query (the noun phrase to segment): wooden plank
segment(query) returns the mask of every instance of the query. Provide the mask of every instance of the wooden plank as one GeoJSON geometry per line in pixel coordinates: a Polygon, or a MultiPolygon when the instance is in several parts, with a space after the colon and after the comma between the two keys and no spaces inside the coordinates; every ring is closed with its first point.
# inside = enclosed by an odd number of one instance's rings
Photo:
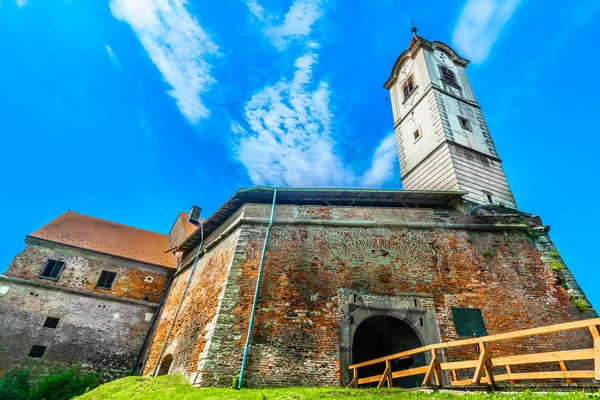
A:
{"type": "Polygon", "coordinates": [[[472,345],[481,342],[485,342],[485,343],[510,339],[520,338],[530,336],[541,334],[546,334],[569,330],[587,328],[591,326],[600,325],[600,318],[593,318],[595,319],[584,320],[529,329],[486,336],[462,340],[431,345],[432,348],[439,349],[448,348],[466,345],[472,345]]]}
{"type": "Polygon", "coordinates": [[[595,374],[594,371],[588,371],[553,371],[541,372],[523,373],[503,374],[495,375],[494,377],[496,381],[516,380],[534,380],[557,379],[565,379],[569,378],[576,379],[581,379],[594,378],[595,374]]]}
{"type": "Polygon", "coordinates": [[[464,361],[440,363],[440,368],[443,370],[453,370],[471,368],[476,368],[478,363],[478,360],[467,360],[465,361],[464,361]]]}
{"type": "MultiPolygon", "coordinates": [[[[472,381],[471,379],[467,379],[465,380],[459,380],[451,382],[451,385],[454,386],[468,386],[472,385],[472,381]]],[[[488,384],[489,382],[490,381],[486,378],[488,377],[482,377],[480,383],[483,384],[488,384]]]]}
{"type": "Polygon", "coordinates": [[[358,386],[358,371],[357,369],[353,369],[353,378],[349,385],[348,384],[349,389],[351,387],[357,388],[358,386]]]}
{"type": "MultiPolygon", "coordinates": [[[[510,366],[511,365],[505,365],[506,372],[510,375],[512,372],[510,366]]],[[[514,384],[519,381],[511,380],[509,382],[510,384],[514,384]]]]}
{"type": "Polygon", "coordinates": [[[596,338],[600,338],[600,335],[598,330],[596,326],[594,325],[595,326],[590,326],[589,329],[591,333],[593,338],[596,339],[596,338]]]}
{"type": "Polygon", "coordinates": [[[456,370],[452,369],[454,370],[451,370],[452,376],[453,381],[457,381],[458,379],[457,375],[456,370]]]}
{"type": "Polygon", "coordinates": [[[485,371],[485,366],[488,357],[486,347],[484,343],[479,343],[480,347],[480,356],[477,363],[475,372],[472,379],[472,384],[480,384],[481,379],[484,369],[485,371]]]}
{"type": "Polygon", "coordinates": [[[358,368],[384,362],[387,360],[391,361],[396,360],[408,358],[413,355],[428,351],[432,348],[432,345],[425,346],[397,353],[387,356],[355,364],[348,367],[351,369],[358,368]]]}
{"type": "Polygon", "coordinates": [[[392,379],[409,376],[417,375],[427,373],[429,366],[423,366],[421,367],[414,368],[393,372],[391,375],[392,379]]]}
{"type": "Polygon", "coordinates": [[[582,349],[578,350],[560,351],[541,353],[530,354],[502,357],[491,358],[492,366],[517,365],[522,364],[539,363],[565,361],[582,360],[594,359],[593,349],[582,349]]]}
{"type": "Polygon", "coordinates": [[[378,382],[380,381],[383,375],[377,375],[373,376],[364,378],[361,378],[357,380],[357,384],[359,385],[367,383],[371,383],[378,382]]]}
{"type": "MultiPolygon", "coordinates": [[[[567,372],[568,370],[564,361],[560,360],[562,361],[559,361],[559,366],[560,364],[561,371],[567,372]]],[[[566,378],[566,383],[570,384],[571,382],[572,384],[572,380],[568,378],[566,378]]]]}
{"type": "Polygon", "coordinates": [[[442,371],[440,370],[439,369],[439,362],[437,357],[437,353],[435,349],[431,349],[431,361],[427,368],[425,376],[423,381],[422,386],[427,386],[430,384],[431,380],[434,375],[436,376],[436,385],[438,384],[439,380],[438,380],[436,371],[442,371]]]}
{"type": "Polygon", "coordinates": [[[594,360],[595,378],[596,380],[600,380],[600,337],[596,337],[598,338],[594,338],[594,360]]]}
{"type": "Polygon", "coordinates": [[[391,388],[390,380],[391,380],[390,376],[391,370],[390,361],[386,359],[386,367],[377,386],[377,388],[381,388],[385,382],[386,383],[387,383],[389,388],[390,386],[391,388]]]}

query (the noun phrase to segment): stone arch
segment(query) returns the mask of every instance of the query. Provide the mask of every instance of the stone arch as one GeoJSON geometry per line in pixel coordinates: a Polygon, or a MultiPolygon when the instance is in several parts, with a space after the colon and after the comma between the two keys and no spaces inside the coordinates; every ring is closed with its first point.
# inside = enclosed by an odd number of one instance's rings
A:
{"type": "MultiPolygon", "coordinates": [[[[340,379],[343,386],[349,385],[351,377],[349,365],[353,364],[353,349],[355,334],[361,324],[371,318],[376,317],[392,317],[403,323],[413,331],[420,344],[413,347],[419,347],[419,345],[427,345],[440,342],[440,336],[434,313],[423,306],[423,302],[431,303],[432,299],[426,296],[411,294],[388,295],[368,294],[361,294],[349,289],[340,289],[338,293],[338,300],[342,316],[340,324],[340,379]]],[[[430,360],[430,353],[425,353],[424,360],[427,364],[430,360]]],[[[413,366],[419,366],[416,362],[421,360],[413,360],[413,366]]],[[[397,365],[394,370],[401,369],[402,365],[397,365]]],[[[407,383],[398,382],[398,384],[407,385],[407,383]]]]}
{"type": "Polygon", "coordinates": [[[173,361],[173,357],[171,354],[167,354],[163,359],[160,365],[159,369],[157,373],[157,376],[165,375],[169,372],[171,365],[173,361]]]}

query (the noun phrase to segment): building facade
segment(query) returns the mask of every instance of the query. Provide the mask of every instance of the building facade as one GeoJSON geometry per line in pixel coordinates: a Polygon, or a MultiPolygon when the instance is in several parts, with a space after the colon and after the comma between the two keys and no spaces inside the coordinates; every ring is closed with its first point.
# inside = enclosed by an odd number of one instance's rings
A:
{"type": "MultiPolygon", "coordinates": [[[[70,363],[86,363],[113,378],[132,372],[148,376],[181,372],[196,386],[228,386],[239,372],[246,352],[245,375],[249,386],[347,385],[350,364],[429,344],[588,318],[597,316],[548,236],[549,229],[538,216],[519,211],[503,171],[500,160],[465,73],[467,62],[443,43],[427,41],[415,35],[407,50],[399,57],[385,86],[390,92],[404,190],[314,189],[256,187],[239,190],[204,221],[198,208],[178,215],[168,236],[68,212],[27,237],[25,250],[17,255],[0,281],[0,373],[16,366],[43,368],[70,363]],[[254,325],[247,342],[250,320],[254,325]]],[[[592,339],[576,332],[514,341],[514,349],[525,348],[529,351],[588,348],[592,339]]],[[[425,364],[425,358],[404,359],[404,368],[425,364]]],[[[443,354],[448,362],[465,355],[457,351],[443,354]]],[[[419,381],[406,379],[396,383],[412,387],[419,381]]]]}

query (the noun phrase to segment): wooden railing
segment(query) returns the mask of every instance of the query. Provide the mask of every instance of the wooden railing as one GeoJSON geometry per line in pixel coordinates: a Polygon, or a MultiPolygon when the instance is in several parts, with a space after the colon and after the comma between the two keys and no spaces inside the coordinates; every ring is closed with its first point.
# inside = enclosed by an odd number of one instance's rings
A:
{"type": "Polygon", "coordinates": [[[393,386],[393,379],[425,374],[422,385],[430,386],[434,380],[434,386],[442,386],[442,371],[450,371],[451,377],[449,384],[455,386],[486,384],[493,385],[497,382],[506,381],[512,384],[522,380],[539,380],[556,379],[565,380],[565,383],[573,383],[573,379],[591,379],[600,380],[600,333],[596,325],[600,325],[600,318],[591,319],[474,338],[430,345],[355,364],[350,366],[353,378],[348,387],[358,387],[359,385],[378,382],[377,388],[384,385],[393,386]],[[588,328],[593,338],[594,348],[496,357],[492,357],[487,345],[508,340],[588,328]],[[440,350],[455,348],[461,346],[478,346],[479,359],[449,362],[443,362],[438,354],[440,350]],[[392,372],[392,362],[430,351],[431,359],[429,365],[392,372]],[[559,371],[527,372],[516,373],[511,371],[512,366],[534,365],[542,363],[558,363],[559,371]],[[569,371],[564,361],[578,361],[581,360],[594,360],[594,370],[577,370],[569,371]],[[384,363],[385,367],[383,374],[360,378],[358,373],[360,368],[384,363]],[[457,371],[475,368],[472,379],[459,380],[457,371]],[[493,374],[492,367],[504,367],[505,373],[493,374]]]}

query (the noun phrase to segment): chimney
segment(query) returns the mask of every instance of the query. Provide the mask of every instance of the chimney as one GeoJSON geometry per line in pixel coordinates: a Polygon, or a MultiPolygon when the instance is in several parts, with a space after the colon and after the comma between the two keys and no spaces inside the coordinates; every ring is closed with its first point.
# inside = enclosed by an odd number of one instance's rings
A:
{"type": "Polygon", "coordinates": [[[194,205],[190,210],[189,215],[189,222],[195,225],[199,224],[200,215],[202,208],[199,207],[194,205]]]}

